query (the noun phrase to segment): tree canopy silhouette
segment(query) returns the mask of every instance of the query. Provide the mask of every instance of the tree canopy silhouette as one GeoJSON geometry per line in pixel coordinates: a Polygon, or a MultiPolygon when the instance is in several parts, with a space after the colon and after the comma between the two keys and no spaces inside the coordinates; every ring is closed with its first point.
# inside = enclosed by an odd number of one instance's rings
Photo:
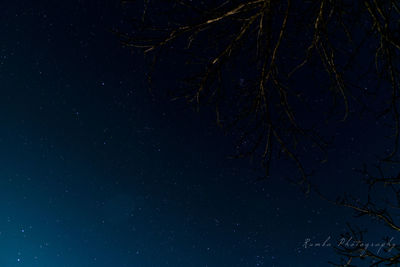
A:
{"type": "MultiPolygon", "coordinates": [[[[307,159],[312,152],[319,163],[326,160],[327,149],[331,143],[332,123],[344,122],[351,116],[360,116],[366,113],[376,119],[381,119],[390,126],[393,145],[391,150],[381,157],[380,164],[397,164],[400,131],[399,106],[400,87],[399,64],[400,42],[400,3],[395,0],[380,1],[376,0],[357,1],[337,0],[249,0],[199,1],[182,0],[158,1],[122,1],[141,9],[134,17],[131,30],[117,32],[126,47],[142,50],[152,58],[151,67],[157,67],[162,59],[173,60],[178,67],[174,70],[184,83],[171,91],[174,98],[183,98],[196,105],[203,103],[212,104],[215,110],[217,124],[226,130],[240,132],[237,143],[238,157],[249,156],[260,159],[268,177],[271,161],[283,158],[289,159],[298,170],[297,178],[290,179],[308,192],[313,188],[309,178],[313,169],[307,159]]],[[[344,198],[334,203],[352,208],[361,215],[368,215],[382,221],[395,231],[400,229],[389,214],[373,205],[370,194],[375,185],[381,183],[389,186],[395,194],[395,199],[400,199],[399,191],[396,187],[400,182],[400,176],[385,176],[382,172],[379,178],[367,179],[370,186],[367,204],[356,203],[344,198]]],[[[364,257],[370,257],[380,263],[398,264],[400,260],[400,253],[383,259],[366,250],[364,257]]],[[[350,266],[354,251],[340,250],[348,259],[340,266],[350,266]]],[[[400,208],[399,200],[393,206],[400,208]]],[[[150,73],[149,80],[154,78],[150,73]]]]}
{"type": "Polygon", "coordinates": [[[242,136],[238,142],[240,149],[239,156],[254,155],[260,157],[268,173],[270,160],[277,154],[289,157],[297,165],[301,178],[298,182],[309,191],[308,174],[301,159],[302,151],[317,147],[323,154],[328,143],[320,134],[326,120],[340,116],[344,121],[352,111],[369,111],[381,116],[385,114],[392,116],[394,127],[394,149],[385,159],[391,159],[398,151],[399,125],[397,102],[399,90],[398,72],[399,36],[399,7],[397,1],[292,1],[257,0],[253,1],[145,1],[140,20],[135,21],[133,33],[119,33],[123,43],[128,47],[142,48],[146,54],[153,54],[155,62],[163,50],[175,51],[174,60],[181,61],[193,73],[182,71],[190,85],[173,91],[174,97],[182,97],[194,103],[208,102],[215,105],[217,123],[227,129],[237,127],[242,130],[242,136]],[[370,104],[371,97],[380,99],[379,104],[370,104]],[[304,76],[311,80],[304,82],[304,76]]]}

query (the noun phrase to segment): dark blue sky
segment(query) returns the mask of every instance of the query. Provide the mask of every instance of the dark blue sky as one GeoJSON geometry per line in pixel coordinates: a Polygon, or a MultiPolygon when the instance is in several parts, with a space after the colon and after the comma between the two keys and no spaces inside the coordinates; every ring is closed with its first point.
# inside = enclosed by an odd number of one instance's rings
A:
{"type": "MultiPolygon", "coordinates": [[[[305,238],[322,241],[328,237],[337,238],[344,227],[344,222],[350,219],[349,212],[324,202],[313,196],[306,199],[298,188],[292,187],[280,177],[281,170],[277,168],[271,181],[254,182],[258,176],[257,165],[244,160],[226,159],[233,151],[233,140],[215,126],[214,117],[206,112],[195,113],[180,103],[170,102],[166,97],[152,96],[146,88],[143,55],[121,48],[117,38],[107,30],[120,26],[124,15],[118,1],[55,1],[11,1],[0,5],[0,120],[2,128],[0,137],[0,266],[12,267],[17,266],[59,267],[68,266],[125,266],[140,267],[161,266],[192,267],[257,266],[327,266],[326,261],[338,258],[329,248],[302,249],[305,238]]],[[[365,154],[363,150],[378,144],[369,141],[369,146],[334,151],[335,161],[330,162],[317,173],[322,186],[334,192],[349,188],[347,173],[365,154]],[[348,158],[358,158],[349,163],[348,158]]],[[[343,134],[338,130],[339,141],[343,144],[353,143],[359,132],[355,130],[343,134]]],[[[363,121],[354,126],[363,131],[363,121]]]]}

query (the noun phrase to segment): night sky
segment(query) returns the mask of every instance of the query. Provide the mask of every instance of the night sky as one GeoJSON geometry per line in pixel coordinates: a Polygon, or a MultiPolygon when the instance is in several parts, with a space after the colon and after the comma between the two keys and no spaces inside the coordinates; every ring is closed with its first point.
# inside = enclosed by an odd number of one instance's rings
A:
{"type": "MultiPolygon", "coordinates": [[[[118,39],[110,30],[120,27],[126,15],[118,1],[73,0],[69,1],[21,1],[2,2],[0,10],[0,123],[0,266],[62,267],[67,266],[130,266],[135,267],[166,266],[186,267],[263,266],[328,266],[327,261],[339,259],[330,248],[302,248],[306,237],[320,243],[329,237],[338,238],[345,228],[345,222],[353,220],[350,211],[322,201],[315,194],[307,197],[297,188],[289,184],[280,174],[286,171],[284,163],[277,164],[269,180],[258,181],[259,165],[246,159],[228,159],[233,152],[234,139],[216,126],[214,115],[205,108],[196,113],[181,102],[172,102],[161,93],[153,94],[148,90],[145,75],[145,59],[140,51],[133,52],[121,46],[118,39]]],[[[348,127],[334,130],[341,148],[332,150],[331,159],[318,172],[314,179],[329,193],[347,190],[358,192],[359,179],[350,179],[353,168],[371,157],[382,144],[363,135],[370,119],[349,122],[348,127]]],[[[155,88],[160,93],[166,88],[155,88]]]]}

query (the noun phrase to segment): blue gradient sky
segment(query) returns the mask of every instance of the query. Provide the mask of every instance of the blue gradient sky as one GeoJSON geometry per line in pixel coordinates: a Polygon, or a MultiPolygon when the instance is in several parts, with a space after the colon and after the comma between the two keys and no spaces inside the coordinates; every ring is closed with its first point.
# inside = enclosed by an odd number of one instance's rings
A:
{"type": "MultiPolygon", "coordinates": [[[[215,125],[213,116],[205,112],[198,114],[185,109],[184,105],[171,103],[166,98],[153,98],[147,90],[144,78],[143,57],[121,48],[116,37],[106,30],[120,25],[122,11],[117,1],[105,1],[99,4],[95,1],[23,1],[2,2],[0,14],[0,120],[1,124],[0,141],[0,266],[62,267],[67,266],[87,267],[126,266],[142,267],[161,266],[192,267],[255,266],[327,266],[325,261],[337,258],[329,248],[305,249],[301,247],[306,237],[320,242],[329,236],[336,238],[343,229],[350,213],[322,202],[315,197],[305,198],[300,191],[281,179],[279,169],[275,171],[276,180],[255,182],[258,173],[256,164],[227,158],[233,151],[231,138],[224,135],[215,125]]],[[[328,186],[332,190],[348,188],[342,173],[354,166],[349,163],[338,166],[339,160],[320,171],[322,186],[328,186]]],[[[345,163],[350,156],[363,154],[361,146],[358,151],[336,151],[338,157],[345,163]]],[[[353,134],[347,134],[341,142],[353,142],[353,134]]]]}

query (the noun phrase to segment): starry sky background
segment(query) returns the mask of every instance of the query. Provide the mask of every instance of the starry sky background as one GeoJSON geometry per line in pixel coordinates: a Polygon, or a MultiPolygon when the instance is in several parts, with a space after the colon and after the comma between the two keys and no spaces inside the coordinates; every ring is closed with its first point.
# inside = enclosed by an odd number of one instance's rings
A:
{"type": "MultiPolygon", "coordinates": [[[[258,167],[246,160],[226,159],[232,152],[233,139],[216,127],[213,115],[207,112],[194,113],[182,103],[171,102],[165,97],[151,95],[147,89],[143,55],[120,47],[117,37],[108,30],[120,26],[125,13],[118,1],[75,0],[58,2],[21,0],[2,3],[0,10],[0,123],[0,266],[12,267],[17,266],[59,267],[70,266],[127,266],[142,267],[161,266],[192,267],[247,266],[328,266],[325,261],[338,259],[330,248],[302,249],[305,238],[322,241],[328,237],[337,238],[351,218],[351,212],[328,204],[313,196],[305,198],[302,192],[280,177],[280,169],[275,169],[272,180],[257,181],[258,167]]],[[[349,189],[358,193],[358,180],[349,178],[349,171],[371,155],[383,144],[362,135],[371,119],[353,121],[348,128],[334,130],[342,149],[332,150],[332,159],[318,173],[321,187],[333,192],[349,189]]]]}

